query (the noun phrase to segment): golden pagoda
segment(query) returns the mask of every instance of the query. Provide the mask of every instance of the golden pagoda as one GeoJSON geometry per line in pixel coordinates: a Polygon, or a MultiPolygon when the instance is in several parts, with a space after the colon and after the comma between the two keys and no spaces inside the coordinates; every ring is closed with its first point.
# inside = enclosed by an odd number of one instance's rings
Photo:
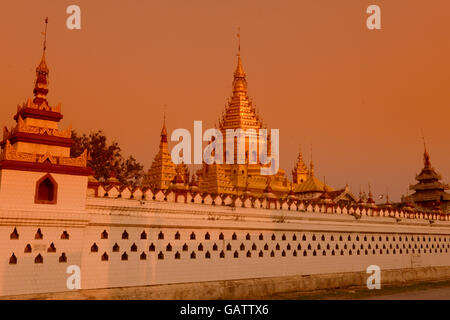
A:
{"type": "Polygon", "coordinates": [[[167,190],[170,186],[173,180],[177,174],[176,169],[176,165],[172,162],[171,155],[168,148],[167,131],[165,121],[165,117],[164,120],[163,125],[160,136],[161,138],[160,140],[159,151],[155,157],[151,166],[149,170],[146,178],[142,185],[145,187],[149,187],[155,190],[156,189],[167,190]]]}
{"type": "MultiPolygon", "coordinates": [[[[259,140],[258,138],[260,129],[267,129],[263,124],[252,103],[248,95],[246,75],[243,66],[239,47],[237,58],[237,63],[232,84],[232,94],[225,108],[225,111],[219,121],[219,129],[223,136],[224,164],[214,164],[214,169],[209,165],[204,164],[202,169],[197,172],[201,192],[209,190],[215,189],[214,193],[230,193],[232,190],[238,194],[249,192],[256,196],[261,196],[267,186],[267,176],[261,175],[262,164],[258,162],[259,146],[259,140]],[[244,136],[245,141],[241,141],[245,144],[245,159],[244,163],[238,164],[238,158],[237,139],[234,143],[234,159],[233,164],[225,164],[228,157],[226,137],[226,129],[238,130],[237,129],[247,130],[251,129],[255,130],[256,136],[244,136]],[[216,179],[220,179],[220,182],[212,183],[216,179]],[[232,188],[228,187],[230,181],[232,188]]],[[[290,184],[286,178],[284,170],[280,169],[277,174],[271,178],[271,188],[276,195],[280,196],[289,192],[290,188],[290,184]]],[[[268,138],[267,149],[270,157],[270,134],[268,129],[268,138]]]]}

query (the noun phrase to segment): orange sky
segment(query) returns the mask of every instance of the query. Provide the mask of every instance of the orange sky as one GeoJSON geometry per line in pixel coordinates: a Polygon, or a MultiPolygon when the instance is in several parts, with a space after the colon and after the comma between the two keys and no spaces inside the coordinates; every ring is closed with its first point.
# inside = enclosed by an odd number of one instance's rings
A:
{"type": "Polygon", "coordinates": [[[1,125],[12,126],[17,104],[32,96],[35,68],[41,56],[43,19],[49,15],[48,48],[47,60],[50,68],[50,104],[62,103],[63,128],[71,124],[79,133],[101,129],[111,138],[118,141],[126,154],[132,154],[148,168],[157,150],[162,119],[163,105],[167,104],[168,132],[180,127],[192,129],[194,120],[203,120],[205,128],[212,127],[217,121],[231,92],[232,75],[236,64],[237,26],[241,26],[243,62],[249,84],[249,93],[270,128],[280,128],[281,166],[290,174],[300,145],[309,160],[309,144],[313,144],[316,175],[334,187],[341,187],[348,183],[357,195],[361,184],[367,192],[369,182],[376,196],[388,190],[393,200],[398,200],[421,167],[423,150],[420,129],[424,129],[433,165],[443,176],[445,181],[450,181],[450,153],[448,149],[450,138],[450,0],[400,0],[390,1],[370,0],[271,1],[259,0],[163,0],[70,0],[15,0],[2,3],[0,24],[2,77],[0,77],[1,125]],[[70,31],[65,28],[66,6],[77,3],[82,8],[82,31],[70,31]],[[382,9],[382,31],[370,31],[365,27],[366,7],[377,3],[382,9]]]}

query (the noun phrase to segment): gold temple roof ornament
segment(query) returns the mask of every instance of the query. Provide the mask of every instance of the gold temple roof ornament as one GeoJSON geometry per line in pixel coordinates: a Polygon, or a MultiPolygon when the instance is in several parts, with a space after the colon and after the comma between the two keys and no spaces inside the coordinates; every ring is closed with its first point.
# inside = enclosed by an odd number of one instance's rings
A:
{"type": "Polygon", "coordinates": [[[33,91],[35,97],[33,103],[39,106],[45,102],[48,106],[47,98],[48,90],[48,82],[49,70],[46,62],[45,55],[45,51],[44,51],[40,62],[36,70],[36,76],[35,87],[33,91]]]}
{"type": "Polygon", "coordinates": [[[300,184],[306,181],[309,175],[309,171],[303,159],[303,157],[301,152],[300,150],[297,159],[297,161],[292,172],[293,180],[294,184],[300,184]]]}
{"type": "Polygon", "coordinates": [[[0,155],[0,160],[6,160],[26,162],[33,163],[41,163],[48,162],[52,164],[58,165],[79,167],[84,168],[87,166],[88,154],[86,149],[79,157],[71,157],[57,156],[53,155],[48,152],[44,154],[24,152],[20,152],[15,149],[7,139],[0,155]]]}
{"type": "Polygon", "coordinates": [[[20,114],[17,119],[17,123],[15,127],[12,127],[9,131],[5,126],[3,132],[3,140],[11,139],[11,138],[18,133],[25,133],[41,135],[45,135],[64,138],[70,138],[72,133],[72,126],[70,126],[64,130],[60,130],[57,128],[51,128],[48,126],[37,126],[27,125],[20,114]]]}

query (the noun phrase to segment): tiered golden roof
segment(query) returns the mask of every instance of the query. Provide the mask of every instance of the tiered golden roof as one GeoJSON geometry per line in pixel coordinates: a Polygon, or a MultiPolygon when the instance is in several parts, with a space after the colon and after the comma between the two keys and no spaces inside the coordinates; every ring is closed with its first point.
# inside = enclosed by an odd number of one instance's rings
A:
{"type": "Polygon", "coordinates": [[[293,183],[296,184],[301,184],[306,181],[309,175],[309,171],[303,159],[302,153],[300,152],[299,152],[295,166],[292,172],[293,179],[293,183]]]}
{"type": "Polygon", "coordinates": [[[428,209],[439,208],[446,212],[450,212],[450,194],[446,192],[450,187],[448,184],[441,182],[442,176],[432,167],[429,153],[425,146],[423,159],[424,167],[418,175],[416,175],[416,180],[419,182],[410,186],[410,190],[416,191],[411,195],[406,197],[405,202],[411,201],[422,209],[428,209]]]}
{"type": "Polygon", "coordinates": [[[258,129],[263,127],[255,108],[253,106],[248,96],[246,75],[244,71],[240,53],[237,54],[238,60],[234,76],[232,87],[232,95],[228,102],[226,109],[219,124],[220,130],[225,134],[225,129],[258,129]]]}
{"type": "Polygon", "coordinates": [[[58,137],[66,138],[70,138],[72,131],[72,127],[70,126],[64,130],[60,130],[57,128],[52,128],[48,126],[35,126],[27,124],[20,115],[17,118],[16,126],[13,126],[9,131],[5,126],[3,132],[3,141],[11,138],[18,133],[26,133],[44,135],[58,137]]]}
{"type": "Polygon", "coordinates": [[[43,103],[47,103],[48,85],[48,81],[49,69],[46,63],[45,54],[45,48],[40,63],[36,69],[36,78],[35,87],[33,92],[35,96],[33,102],[37,105],[42,105],[43,103]]]}

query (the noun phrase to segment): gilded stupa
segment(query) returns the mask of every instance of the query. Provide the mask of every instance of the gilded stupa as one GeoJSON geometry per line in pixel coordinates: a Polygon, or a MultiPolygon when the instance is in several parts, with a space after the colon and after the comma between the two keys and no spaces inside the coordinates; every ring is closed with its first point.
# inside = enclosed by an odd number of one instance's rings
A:
{"type": "MultiPolygon", "coordinates": [[[[177,174],[176,167],[171,158],[170,152],[168,148],[167,129],[166,130],[165,116],[164,118],[163,126],[161,131],[160,138],[159,150],[154,159],[146,177],[143,183],[143,187],[149,187],[152,189],[165,190],[169,189],[170,186],[177,174]]],[[[179,169],[182,178],[185,173],[179,169]]]]}
{"type": "MultiPolygon", "coordinates": [[[[208,192],[217,194],[232,193],[239,195],[245,193],[250,193],[255,196],[261,196],[267,186],[267,176],[261,175],[261,168],[264,166],[258,161],[259,147],[259,141],[258,137],[260,129],[267,129],[264,125],[248,95],[248,86],[240,52],[240,44],[237,56],[237,65],[234,74],[232,85],[232,93],[225,107],[225,111],[219,121],[219,129],[223,136],[223,164],[203,165],[202,169],[197,172],[201,192],[208,192]],[[242,142],[245,146],[245,159],[238,160],[237,140],[233,142],[234,148],[234,159],[233,164],[227,164],[226,160],[229,156],[227,149],[226,132],[228,129],[235,130],[239,129],[246,130],[253,129],[256,135],[251,138],[248,136],[243,138],[242,142]],[[218,182],[212,183],[215,179],[218,182]]],[[[290,189],[290,184],[285,175],[285,171],[280,169],[271,179],[271,188],[276,195],[281,196],[288,193],[290,189]]],[[[269,143],[267,143],[268,156],[270,156],[270,130],[267,130],[269,143]]]]}

